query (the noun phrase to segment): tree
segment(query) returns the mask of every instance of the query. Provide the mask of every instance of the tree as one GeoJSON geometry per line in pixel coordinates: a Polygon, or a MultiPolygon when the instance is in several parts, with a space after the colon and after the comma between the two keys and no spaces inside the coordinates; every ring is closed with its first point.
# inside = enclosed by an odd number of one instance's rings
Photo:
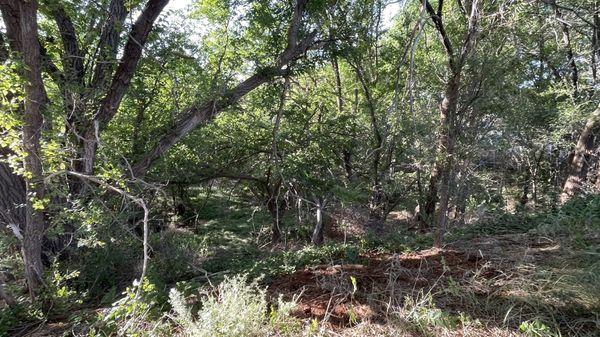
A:
{"type": "Polygon", "coordinates": [[[435,245],[441,248],[446,227],[450,187],[450,178],[454,163],[456,135],[456,120],[457,108],[460,92],[462,71],[475,43],[478,30],[478,21],[480,14],[480,6],[477,0],[470,2],[470,13],[468,19],[468,26],[460,45],[460,49],[456,50],[447,33],[445,24],[443,19],[444,1],[440,0],[436,11],[427,0],[424,3],[427,11],[434,24],[446,54],[449,73],[443,98],[439,106],[439,126],[435,167],[430,177],[428,198],[425,208],[425,213],[429,216],[433,215],[439,191],[439,203],[436,222],[437,230],[435,245]]]}

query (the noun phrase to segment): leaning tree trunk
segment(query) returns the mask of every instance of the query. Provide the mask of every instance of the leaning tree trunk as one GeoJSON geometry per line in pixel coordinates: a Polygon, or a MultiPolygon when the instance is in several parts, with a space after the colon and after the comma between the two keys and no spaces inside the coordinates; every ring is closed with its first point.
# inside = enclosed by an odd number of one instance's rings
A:
{"type": "Polygon", "coordinates": [[[589,118],[580,135],[577,143],[575,147],[573,157],[570,164],[569,173],[568,177],[565,183],[559,200],[562,205],[573,197],[581,192],[586,178],[589,167],[590,154],[594,147],[594,141],[595,135],[600,129],[600,103],[596,109],[589,118]]]}

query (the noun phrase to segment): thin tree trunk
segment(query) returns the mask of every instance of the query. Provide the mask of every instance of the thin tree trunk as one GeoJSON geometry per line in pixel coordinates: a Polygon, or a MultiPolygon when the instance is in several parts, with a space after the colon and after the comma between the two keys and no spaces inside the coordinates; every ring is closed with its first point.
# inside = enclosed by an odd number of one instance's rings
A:
{"type": "Polygon", "coordinates": [[[531,168],[528,166],[526,169],[525,177],[524,178],[522,194],[519,202],[520,202],[521,206],[526,206],[529,200],[529,197],[528,197],[530,190],[532,178],[531,172],[531,168]]]}
{"type": "Polygon", "coordinates": [[[552,4],[554,8],[556,17],[559,22],[563,35],[563,42],[565,46],[567,55],[567,61],[571,70],[571,80],[573,87],[573,92],[575,97],[579,96],[578,95],[578,79],[579,75],[578,68],[576,63],[571,41],[569,25],[565,21],[561,12],[555,1],[556,0],[552,0],[552,4]]]}
{"type": "Polygon", "coordinates": [[[446,230],[448,206],[451,178],[451,174],[454,164],[454,152],[456,127],[455,123],[461,78],[461,72],[473,48],[477,31],[477,24],[479,16],[478,1],[474,0],[471,4],[471,11],[468,21],[468,29],[461,44],[460,53],[456,53],[449,37],[442,17],[443,13],[443,1],[439,1],[437,11],[432,7],[428,0],[424,0],[424,4],[438,32],[439,37],[447,55],[450,77],[446,85],[444,97],[440,105],[440,125],[438,134],[436,162],[430,181],[429,195],[424,209],[430,218],[434,211],[438,192],[440,196],[437,217],[437,227],[434,242],[435,247],[441,247],[446,230]]]}
{"type": "MultiPolygon", "coordinates": [[[[459,95],[460,81],[460,71],[452,75],[452,76],[447,86],[444,98],[440,105],[440,128],[438,138],[438,142],[436,170],[439,181],[439,192],[440,196],[437,217],[437,231],[435,239],[435,247],[441,247],[446,230],[449,195],[451,172],[454,165],[454,149],[455,141],[454,132],[456,112],[459,95]]],[[[436,187],[429,187],[435,189],[436,187]]]]}
{"type": "Polygon", "coordinates": [[[587,174],[589,167],[589,155],[593,149],[595,134],[600,130],[600,103],[595,111],[590,116],[580,135],[574,150],[574,154],[570,163],[569,174],[564,186],[559,200],[562,205],[582,191],[583,185],[585,183],[587,174]]]}
{"type": "Polygon", "coordinates": [[[311,239],[311,241],[314,245],[319,246],[323,244],[324,238],[323,212],[322,211],[323,206],[322,201],[319,197],[316,202],[316,223],[311,239]]]}
{"type": "Polygon", "coordinates": [[[282,232],[281,228],[282,220],[285,210],[285,205],[284,201],[279,199],[278,195],[276,195],[277,192],[271,194],[269,199],[267,202],[267,207],[272,219],[271,235],[271,239],[272,243],[277,243],[281,241],[282,236],[282,232]]]}

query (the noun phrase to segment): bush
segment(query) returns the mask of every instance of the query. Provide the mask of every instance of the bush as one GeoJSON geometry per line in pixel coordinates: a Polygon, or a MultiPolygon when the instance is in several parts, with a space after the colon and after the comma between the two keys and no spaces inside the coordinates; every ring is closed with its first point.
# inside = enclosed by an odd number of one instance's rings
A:
{"type": "Polygon", "coordinates": [[[248,284],[245,276],[236,276],[231,278],[226,277],[224,281],[215,289],[214,293],[206,296],[202,302],[201,308],[195,316],[193,314],[181,293],[175,289],[170,290],[170,302],[173,308],[176,321],[183,327],[185,336],[202,337],[214,337],[225,336],[229,337],[264,336],[269,334],[277,328],[283,330],[287,327],[282,323],[287,323],[290,318],[289,314],[295,304],[279,300],[279,311],[273,309],[267,317],[267,308],[266,291],[258,286],[256,282],[248,284]]]}

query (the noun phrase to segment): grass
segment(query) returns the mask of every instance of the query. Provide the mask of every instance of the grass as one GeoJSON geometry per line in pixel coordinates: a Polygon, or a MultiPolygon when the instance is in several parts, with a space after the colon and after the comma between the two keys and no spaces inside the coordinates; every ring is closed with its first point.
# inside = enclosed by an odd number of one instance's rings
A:
{"type": "MultiPolygon", "coordinates": [[[[212,330],[212,335],[231,335],[238,325],[251,327],[249,334],[268,335],[315,336],[595,336],[600,329],[600,198],[576,200],[560,209],[517,214],[501,213],[466,228],[452,230],[448,236],[448,250],[439,252],[424,249],[431,246],[431,236],[400,230],[386,236],[367,236],[343,243],[331,239],[323,247],[312,247],[290,233],[311,232],[297,227],[294,219],[284,219],[288,242],[274,247],[268,243],[270,217],[264,212],[217,194],[208,198],[195,201],[200,211],[189,223],[172,227],[151,237],[153,252],[147,290],[142,298],[132,297],[133,291],[113,290],[103,303],[113,303],[96,315],[84,310],[69,317],[72,332],[86,325],[98,336],[137,331],[141,336],[198,335],[212,330]],[[228,300],[222,293],[239,291],[257,305],[250,311],[232,312],[248,305],[228,300]],[[250,280],[259,280],[244,294],[244,283],[235,275],[245,275],[250,280]],[[228,327],[204,326],[204,313],[228,327]],[[167,297],[172,288],[178,291],[178,307],[171,311],[175,299],[167,297]],[[297,303],[297,309],[287,306],[282,315],[267,308],[286,307],[287,303],[297,303]],[[313,277],[300,280],[298,288],[289,286],[302,275],[313,277]],[[224,282],[235,282],[235,291],[224,282]],[[225,322],[222,313],[234,321],[225,322]],[[476,262],[469,262],[472,256],[478,256],[476,262]],[[181,319],[189,322],[187,328],[181,319]]],[[[0,313],[0,323],[14,327],[27,318],[34,321],[47,316],[47,311],[21,305],[19,314],[3,309],[0,313]]],[[[51,298],[57,299],[60,291],[72,299],[79,280],[75,277],[62,281],[51,298]]],[[[2,264],[11,265],[19,260],[3,257],[2,264]]]]}

